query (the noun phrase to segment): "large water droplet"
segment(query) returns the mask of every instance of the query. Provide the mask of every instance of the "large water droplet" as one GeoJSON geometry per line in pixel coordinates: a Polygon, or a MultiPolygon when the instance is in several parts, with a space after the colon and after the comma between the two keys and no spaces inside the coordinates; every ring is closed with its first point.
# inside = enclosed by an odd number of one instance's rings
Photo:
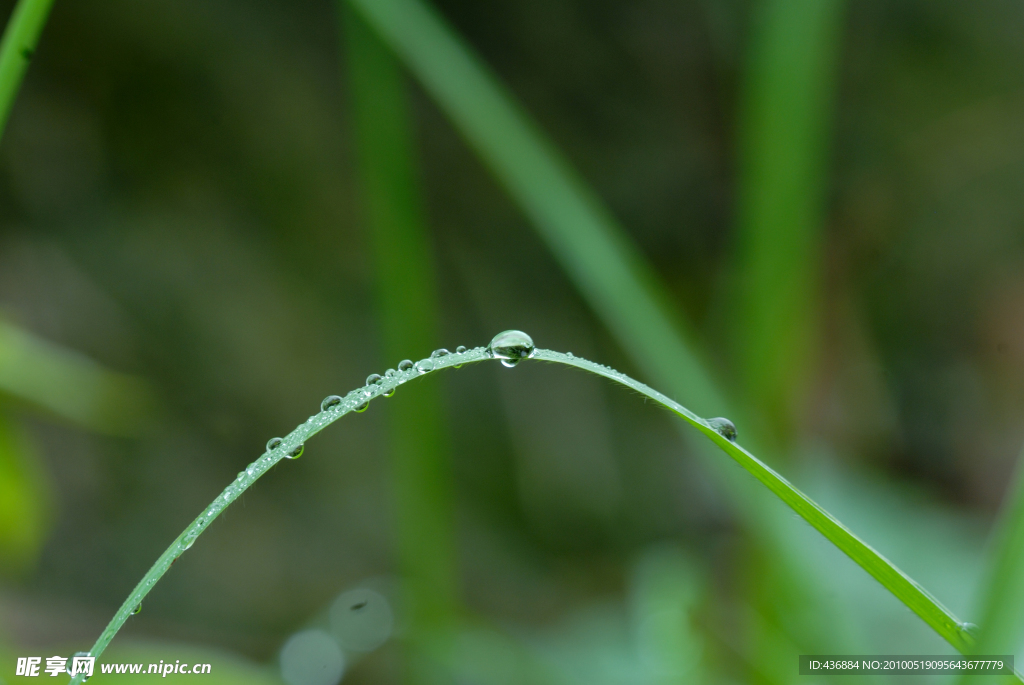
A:
{"type": "Polygon", "coordinates": [[[435,350],[431,353],[430,357],[435,360],[441,358],[450,354],[448,350],[444,348],[440,348],[435,350]]]}
{"type": "Polygon", "coordinates": [[[382,381],[382,376],[379,374],[373,373],[375,374],[371,374],[367,377],[365,385],[368,386],[378,384],[382,381]]]}
{"type": "Polygon", "coordinates": [[[323,400],[321,404],[321,411],[326,411],[332,408],[338,406],[342,401],[342,397],[335,395],[330,395],[323,400]]]}
{"type": "Polygon", "coordinates": [[[500,359],[503,365],[510,368],[515,366],[522,358],[528,358],[534,354],[535,347],[531,337],[522,331],[514,330],[509,330],[500,333],[493,338],[488,347],[489,352],[492,358],[500,359]]]}
{"type": "Polygon", "coordinates": [[[134,616],[135,615],[139,614],[141,612],[142,606],[140,602],[131,612],[134,616]]]}
{"type": "Polygon", "coordinates": [[[468,349],[464,346],[461,345],[456,348],[456,353],[461,354],[465,353],[468,349]]]}
{"type": "Polygon", "coordinates": [[[355,412],[360,413],[365,412],[369,405],[369,400],[365,400],[357,405],[354,409],[355,412]]]}
{"type": "Polygon", "coordinates": [[[395,394],[396,388],[397,387],[394,387],[382,393],[384,397],[388,398],[393,396],[395,394]]]}
{"type": "Polygon", "coordinates": [[[286,458],[291,459],[297,459],[302,456],[304,449],[304,444],[300,444],[291,450],[286,456],[286,458]]]}
{"type": "Polygon", "coordinates": [[[386,370],[385,374],[384,374],[386,378],[390,378],[396,375],[397,373],[395,369],[390,368],[386,370]]]}
{"type": "Polygon", "coordinates": [[[729,419],[722,417],[712,418],[707,420],[708,425],[714,430],[731,442],[735,442],[738,436],[736,427],[729,419]]]}
{"type": "Polygon", "coordinates": [[[276,437],[269,440],[266,445],[266,449],[268,452],[272,451],[278,447],[283,443],[283,439],[276,437]]]}
{"type": "Polygon", "coordinates": [[[401,361],[398,365],[398,369],[401,373],[407,371],[413,367],[414,365],[412,361],[408,359],[401,361]]]}
{"type": "Polygon", "coordinates": [[[968,622],[962,622],[959,627],[961,632],[965,633],[976,640],[980,637],[980,629],[976,624],[968,622]]]}
{"type": "Polygon", "coordinates": [[[424,374],[433,370],[434,368],[434,363],[429,359],[425,359],[416,363],[415,366],[416,370],[421,374],[424,374]]]}

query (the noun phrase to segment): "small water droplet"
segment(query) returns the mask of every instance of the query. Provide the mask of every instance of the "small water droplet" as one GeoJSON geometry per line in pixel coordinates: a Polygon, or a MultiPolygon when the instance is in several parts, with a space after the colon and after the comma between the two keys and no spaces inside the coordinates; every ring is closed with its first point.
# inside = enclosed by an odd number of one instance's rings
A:
{"type": "Polygon", "coordinates": [[[430,354],[431,359],[439,359],[450,354],[448,350],[444,348],[440,348],[434,351],[430,354]]]}
{"type": "Polygon", "coordinates": [[[140,613],[142,608],[141,603],[140,603],[132,610],[131,614],[136,615],[140,613]]]}
{"type": "Polygon", "coordinates": [[[433,370],[434,366],[433,362],[429,359],[425,359],[416,363],[415,366],[416,370],[421,374],[427,373],[433,370]]]}
{"type": "Polygon", "coordinates": [[[242,480],[245,476],[245,471],[239,471],[236,477],[236,480],[242,480]]]}
{"type": "Polygon", "coordinates": [[[330,395],[323,400],[321,404],[321,411],[326,411],[332,408],[338,406],[342,401],[342,397],[335,395],[330,395]]]}
{"type": "Polygon", "coordinates": [[[532,338],[524,332],[516,330],[509,330],[500,333],[493,338],[488,346],[488,350],[492,358],[500,359],[503,365],[510,368],[515,366],[522,358],[528,358],[534,354],[535,348],[532,338]]]}
{"type": "Polygon", "coordinates": [[[574,358],[573,352],[569,351],[566,353],[566,356],[570,358],[574,358]]]}
{"type": "Polygon", "coordinates": [[[291,459],[297,459],[302,456],[304,449],[304,444],[300,444],[291,450],[286,456],[286,458],[291,459]]]}
{"type": "Polygon", "coordinates": [[[360,413],[365,412],[369,405],[369,400],[365,400],[357,405],[354,409],[355,412],[360,413]]]}
{"type": "Polygon", "coordinates": [[[714,430],[731,442],[735,442],[738,436],[736,427],[729,419],[722,417],[707,419],[707,424],[714,430]]]}
{"type": "Polygon", "coordinates": [[[278,447],[283,443],[283,438],[276,437],[269,440],[266,445],[266,449],[268,452],[272,451],[278,447]]]}
{"type": "Polygon", "coordinates": [[[397,371],[394,369],[390,368],[386,370],[385,374],[384,374],[386,378],[390,378],[396,375],[397,371]]]}
{"type": "Polygon", "coordinates": [[[461,345],[456,348],[456,353],[461,354],[465,353],[468,349],[464,346],[461,345]]]}
{"type": "Polygon", "coordinates": [[[394,395],[397,388],[393,387],[383,393],[383,396],[387,398],[391,397],[394,395]]]}
{"type": "MultiPolygon", "coordinates": [[[[80,651],[73,654],[71,658],[67,662],[65,669],[66,674],[74,676],[78,674],[75,668],[75,659],[78,658],[91,656],[91,652],[84,651],[80,651]]],[[[91,678],[91,676],[82,674],[83,676],[81,682],[85,682],[91,678]]],[[[82,668],[81,664],[78,668],[82,668]]]]}
{"type": "Polygon", "coordinates": [[[246,469],[245,472],[249,477],[253,477],[256,472],[256,466],[255,462],[249,465],[246,469]]]}
{"type": "Polygon", "coordinates": [[[403,372],[410,370],[414,365],[412,361],[408,359],[401,361],[398,365],[398,371],[403,372]]]}
{"type": "Polygon", "coordinates": [[[189,550],[194,543],[196,539],[198,534],[194,531],[189,531],[182,540],[182,547],[183,551],[189,550]]]}
{"type": "Polygon", "coordinates": [[[371,374],[367,377],[365,385],[368,386],[378,384],[382,381],[382,376],[379,374],[373,373],[375,374],[371,374]]]}
{"type": "Polygon", "coordinates": [[[959,627],[961,632],[965,633],[976,640],[980,637],[980,631],[979,626],[975,624],[970,622],[962,622],[959,627]]]}

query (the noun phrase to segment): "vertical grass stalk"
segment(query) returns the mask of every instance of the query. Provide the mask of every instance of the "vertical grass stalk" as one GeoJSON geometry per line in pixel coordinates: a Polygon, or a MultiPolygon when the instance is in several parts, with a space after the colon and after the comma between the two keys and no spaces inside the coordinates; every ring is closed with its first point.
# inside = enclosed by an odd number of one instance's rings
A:
{"type": "Polygon", "coordinates": [[[842,0],[760,0],[755,11],[742,100],[739,137],[740,144],[739,215],[735,272],[738,290],[733,324],[738,377],[751,404],[767,415],[762,425],[771,431],[776,442],[784,444],[791,435],[793,406],[808,377],[815,355],[815,315],[826,187],[829,131],[833,108],[843,6],[842,0]]]}
{"type": "Polygon", "coordinates": [[[2,137],[10,112],[26,71],[34,53],[54,0],[18,0],[6,27],[0,45],[0,137],[2,137]]]}
{"type": "MultiPolygon", "coordinates": [[[[436,342],[437,298],[432,256],[415,171],[415,153],[404,77],[392,53],[344,0],[337,3],[343,21],[352,109],[374,269],[383,349],[393,367],[410,350],[432,350],[436,342]]],[[[411,582],[414,634],[450,620],[456,611],[457,577],[451,496],[451,478],[440,390],[433,382],[388,408],[388,439],[394,478],[394,497],[397,514],[399,564],[404,578],[411,582]]]]}

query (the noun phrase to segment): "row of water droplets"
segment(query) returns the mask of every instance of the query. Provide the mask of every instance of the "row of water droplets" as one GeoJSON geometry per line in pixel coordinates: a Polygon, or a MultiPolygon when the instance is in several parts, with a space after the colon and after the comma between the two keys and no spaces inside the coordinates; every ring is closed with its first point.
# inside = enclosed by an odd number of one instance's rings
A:
{"type": "Polygon", "coordinates": [[[416,362],[405,360],[383,374],[371,374],[362,388],[352,391],[345,396],[330,395],[322,401],[319,413],[313,415],[285,438],[274,437],[267,442],[264,454],[247,466],[161,557],[115,616],[97,642],[96,651],[101,652],[131,615],[139,613],[143,598],[183,552],[188,550],[213,519],[259,477],[282,458],[297,459],[303,454],[305,440],[350,411],[362,412],[367,409],[371,400],[378,396],[391,397],[399,385],[437,369],[451,366],[459,369],[463,362],[490,358],[497,359],[506,367],[513,367],[522,359],[532,357],[536,349],[530,336],[520,331],[510,330],[497,334],[486,348],[480,347],[469,349],[459,345],[453,354],[443,347],[433,351],[429,357],[416,362]]]}

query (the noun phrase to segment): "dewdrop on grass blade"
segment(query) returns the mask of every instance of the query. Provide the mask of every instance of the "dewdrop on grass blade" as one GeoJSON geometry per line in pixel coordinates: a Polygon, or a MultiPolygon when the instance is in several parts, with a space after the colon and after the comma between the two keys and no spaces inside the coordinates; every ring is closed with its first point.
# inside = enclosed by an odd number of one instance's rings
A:
{"type": "Polygon", "coordinates": [[[492,358],[499,359],[504,366],[512,368],[522,359],[531,357],[535,351],[535,346],[531,337],[522,331],[514,330],[509,330],[498,334],[490,342],[488,350],[492,358]]]}
{"type": "Polygon", "coordinates": [[[321,411],[327,411],[332,408],[338,406],[342,401],[342,397],[335,395],[330,395],[324,399],[321,403],[321,411]]]}
{"type": "Polygon", "coordinates": [[[721,417],[707,419],[707,425],[731,442],[735,442],[738,437],[737,430],[733,422],[726,418],[721,417]]]}

